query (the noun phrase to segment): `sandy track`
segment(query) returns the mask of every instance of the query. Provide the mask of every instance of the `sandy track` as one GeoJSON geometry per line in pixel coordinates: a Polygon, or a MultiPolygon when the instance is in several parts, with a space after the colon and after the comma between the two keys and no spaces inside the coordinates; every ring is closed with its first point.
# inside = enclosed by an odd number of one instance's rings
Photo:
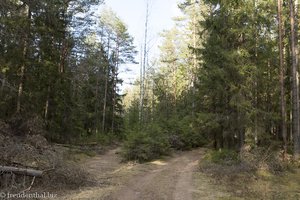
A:
{"type": "Polygon", "coordinates": [[[110,196],[110,199],[117,200],[121,199],[128,200],[140,200],[138,199],[151,200],[155,199],[158,200],[192,200],[192,192],[194,188],[192,178],[192,173],[196,170],[199,160],[203,154],[203,150],[196,150],[187,152],[183,152],[171,158],[164,161],[159,160],[152,162],[147,165],[152,165],[148,170],[143,173],[139,174],[124,185],[117,191],[110,196]]]}
{"type": "Polygon", "coordinates": [[[110,151],[104,155],[99,156],[87,161],[84,165],[85,169],[89,171],[96,179],[98,183],[96,187],[86,188],[61,198],[62,199],[77,199],[122,200],[193,200],[193,192],[196,190],[193,183],[193,176],[197,168],[199,160],[201,159],[204,154],[204,150],[200,149],[184,152],[180,152],[173,156],[162,160],[158,160],[148,163],[143,164],[125,163],[121,163],[120,157],[117,153],[118,149],[110,151]]]}

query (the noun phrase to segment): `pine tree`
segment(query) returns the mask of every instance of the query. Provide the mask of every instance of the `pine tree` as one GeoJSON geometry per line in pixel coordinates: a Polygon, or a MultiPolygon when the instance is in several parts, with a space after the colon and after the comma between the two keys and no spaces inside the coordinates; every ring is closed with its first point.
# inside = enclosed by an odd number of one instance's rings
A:
{"type": "Polygon", "coordinates": [[[300,142],[299,117],[299,89],[298,82],[299,84],[298,75],[297,50],[296,31],[295,25],[297,24],[296,21],[297,20],[295,16],[295,5],[293,0],[290,0],[289,5],[290,3],[290,13],[291,33],[291,47],[292,67],[292,71],[291,69],[292,77],[292,116],[293,116],[292,120],[293,126],[292,124],[293,129],[294,147],[294,155],[295,159],[298,159],[300,155],[300,142]]]}

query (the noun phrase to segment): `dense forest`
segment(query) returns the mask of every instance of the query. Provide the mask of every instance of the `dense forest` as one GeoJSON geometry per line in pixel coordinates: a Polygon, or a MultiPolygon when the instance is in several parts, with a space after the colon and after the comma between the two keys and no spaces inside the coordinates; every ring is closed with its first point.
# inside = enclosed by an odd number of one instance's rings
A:
{"type": "Polygon", "coordinates": [[[202,1],[188,0],[178,4],[183,15],[174,18],[174,27],[161,33],[162,41],[159,47],[160,51],[159,57],[151,59],[147,57],[147,40],[145,39],[143,59],[141,59],[141,76],[125,94],[121,93],[120,88],[122,81],[119,77],[119,66],[126,63],[136,63],[137,52],[126,25],[114,12],[108,9],[97,11],[103,0],[55,0],[51,1],[3,0],[0,4],[0,78],[1,82],[0,95],[0,121],[10,124],[16,134],[44,134],[49,141],[64,143],[108,142],[115,140],[124,141],[124,156],[128,159],[148,160],[166,154],[172,148],[184,150],[206,145],[219,149],[229,149],[239,151],[245,144],[254,147],[270,146],[283,150],[283,155],[292,154],[296,160],[300,155],[299,90],[299,14],[297,1],[235,0],[208,0],[202,1]]]}
{"type": "Polygon", "coordinates": [[[121,103],[122,99],[117,86],[122,82],[118,77],[119,64],[134,62],[135,49],[133,45],[133,38],[128,34],[127,27],[115,13],[108,9],[104,10],[100,16],[96,17],[97,7],[104,1],[94,0],[72,1],[66,0],[44,1],[30,1],[6,0],[0,2],[1,10],[0,19],[1,31],[1,62],[1,89],[0,118],[13,124],[16,130],[20,130],[25,124],[29,124],[37,132],[43,130],[49,140],[59,142],[72,142],[86,140],[88,137],[98,141],[101,135],[106,138],[110,135],[114,137],[119,137],[123,126],[122,117],[124,110],[121,103]]]}
{"type": "MultiPolygon", "coordinates": [[[[300,133],[299,54],[300,24],[299,0],[181,0],[177,2],[178,14],[172,20],[172,25],[159,33],[156,47],[151,36],[153,2],[161,7],[173,5],[174,1],[143,1],[143,26],[138,28],[143,37],[140,45],[132,35],[132,27],[127,25],[120,16],[106,5],[110,0],[0,0],[0,199],[28,198],[23,195],[38,195],[34,199],[54,198],[63,199],[117,199],[126,200],[141,199],[145,200],[164,199],[186,200],[199,199],[300,199],[300,133]],[[130,74],[139,74],[130,85],[124,77],[130,74]],[[134,71],[126,70],[129,65],[135,67],[134,71]]],[[[139,13],[129,2],[141,2],[141,0],[116,2],[128,13],[139,13]]]]}
{"type": "Polygon", "coordinates": [[[298,3],[294,1],[262,1],[258,0],[232,1],[194,1],[190,0],[179,4],[183,15],[174,19],[176,24],[172,29],[164,31],[161,35],[163,40],[160,46],[160,56],[149,65],[144,76],[141,76],[141,82],[146,85],[141,88],[137,87],[130,92],[135,93],[129,97],[132,101],[125,118],[127,129],[130,133],[126,145],[128,151],[126,155],[130,158],[148,159],[166,153],[169,148],[186,149],[205,145],[209,145],[217,149],[228,149],[240,151],[243,146],[275,148],[283,151],[284,158],[288,154],[293,154],[295,159],[299,158],[299,88],[298,84],[299,56],[298,50],[299,34],[299,18],[298,3]],[[140,89],[143,95],[139,95],[140,89]]]}

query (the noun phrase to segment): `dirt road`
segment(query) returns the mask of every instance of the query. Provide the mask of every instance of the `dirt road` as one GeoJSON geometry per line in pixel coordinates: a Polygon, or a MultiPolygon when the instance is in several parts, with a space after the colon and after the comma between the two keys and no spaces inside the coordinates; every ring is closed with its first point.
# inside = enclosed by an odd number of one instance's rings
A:
{"type": "Polygon", "coordinates": [[[200,149],[184,152],[178,152],[173,156],[162,160],[158,160],[148,163],[143,164],[131,163],[121,163],[120,157],[117,153],[118,149],[110,151],[104,155],[98,156],[91,159],[86,162],[84,167],[94,176],[97,181],[97,186],[89,188],[85,188],[72,194],[66,196],[61,199],[77,199],[132,200],[186,200],[199,199],[199,195],[203,199],[214,199],[219,196],[210,196],[214,188],[196,171],[199,162],[202,158],[204,154],[204,150],[200,149]]]}

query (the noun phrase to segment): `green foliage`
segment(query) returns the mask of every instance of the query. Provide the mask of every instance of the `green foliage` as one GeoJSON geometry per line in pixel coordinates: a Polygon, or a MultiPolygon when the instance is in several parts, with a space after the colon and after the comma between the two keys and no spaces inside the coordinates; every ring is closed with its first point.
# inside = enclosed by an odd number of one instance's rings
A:
{"type": "Polygon", "coordinates": [[[111,10],[108,14],[103,11],[102,16],[109,15],[106,20],[97,21],[93,16],[93,6],[102,4],[104,0],[88,0],[74,1],[54,0],[50,2],[45,0],[37,1],[20,1],[8,0],[1,6],[0,15],[0,109],[0,119],[5,120],[11,119],[16,111],[21,113],[21,116],[36,115],[45,121],[48,139],[57,142],[75,142],[85,138],[92,138],[106,142],[111,140],[111,133],[108,137],[105,133],[112,132],[114,137],[119,137],[123,127],[123,111],[122,102],[123,96],[119,94],[119,86],[122,82],[118,76],[119,64],[134,62],[135,48],[133,44],[133,38],[129,35],[126,25],[111,10]],[[101,31],[93,32],[96,28],[101,31]]]}
{"type": "MultiPolygon", "coordinates": [[[[181,119],[177,116],[174,115],[173,117],[168,119],[162,118],[158,118],[152,122],[145,125],[144,131],[141,131],[137,128],[135,128],[137,124],[133,123],[131,127],[127,126],[128,133],[126,138],[123,150],[123,155],[126,160],[134,160],[145,161],[157,158],[161,155],[165,155],[171,148],[179,150],[188,150],[193,148],[200,147],[208,143],[207,137],[203,132],[199,132],[199,128],[195,125],[196,123],[188,116],[181,119]]],[[[129,108],[129,114],[126,119],[131,119],[132,115],[136,115],[137,111],[132,108],[129,108]]],[[[133,104],[132,106],[138,106],[133,104]]]]}
{"type": "Polygon", "coordinates": [[[221,149],[223,150],[218,150],[212,151],[208,154],[207,154],[205,159],[214,163],[219,164],[232,165],[240,163],[239,155],[236,151],[225,149],[221,149]]]}
{"type": "Polygon", "coordinates": [[[187,116],[182,119],[181,119],[177,116],[178,117],[173,116],[175,117],[170,118],[167,120],[163,120],[160,124],[163,130],[163,132],[167,134],[169,139],[169,142],[172,148],[180,150],[186,150],[194,148],[203,146],[203,145],[207,144],[206,136],[203,132],[199,132],[199,130],[196,125],[191,118],[192,117],[187,116]]]}
{"type": "MultiPolygon", "coordinates": [[[[113,138],[123,139],[124,126],[128,133],[124,147],[124,155],[125,159],[149,160],[167,153],[170,147],[181,150],[193,148],[213,143],[216,149],[234,149],[241,148],[245,142],[254,146],[273,144],[273,140],[282,141],[279,124],[280,120],[278,76],[278,54],[276,2],[259,0],[253,1],[226,0],[184,1],[180,6],[184,16],[177,18],[175,27],[162,33],[163,39],[160,46],[160,55],[154,63],[155,67],[148,67],[144,83],[147,90],[140,101],[135,96],[125,113],[122,104],[123,98],[118,87],[122,82],[119,78],[120,64],[134,63],[136,51],[126,26],[112,10],[103,10],[100,19],[96,22],[92,14],[94,5],[102,4],[103,0],[90,0],[72,1],[56,0],[24,1],[6,0],[0,7],[0,119],[6,121],[11,120],[16,112],[25,119],[25,116],[36,116],[43,121],[48,132],[47,136],[50,140],[60,142],[92,141],[104,143],[110,143],[113,138]]],[[[285,65],[289,66],[292,59],[288,41],[290,21],[285,27],[284,49],[285,65]]],[[[285,70],[284,81],[286,101],[291,102],[290,70],[285,70]]],[[[283,21],[287,20],[288,3],[283,6],[283,21]]],[[[290,116],[292,106],[287,106],[286,116],[290,116]]],[[[222,159],[223,155],[215,155],[217,159],[222,159]]]]}
{"type": "Polygon", "coordinates": [[[110,145],[114,142],[116,142],[117,138],[118,138],[115,133],[108,132],[110,133],[101,133],[89,135],[83,135],[78,139],[77,137],[74,141],[75,145],[76,143],[81,144],[97,144],[106,145],[110,145]]]}
{"type": "Polygon", "coordinates": [[[152,125],[145,131],[130,131],[127,135],[126,141],[124,143],[123,150],[122,154],[125,160],[129,160],[148,161],[153,159],[158,158],[163,155],[167,155],[168,154],[170,150],[170,146],[168,140],[167,135],[163,134],[163,133],[160,128],[154,125],[152,125]]]}
{"type": "Polygon", "coordinates": [[[274,87],[278,82],[278,74],[276,68],[277,63],[276,58],[278,54],[276,50],[276,41],[273,36],[277,26],[274,26],[276,18],[270,17],[276,14],[276,7],[271,3],[267,5],[262,1],[210,1],[205,1],[206,6],[213,8],[210,12],[204,15],[204,19],[201,23],[205,31],[202,34],[206,36],[202,48],[197,48],[197,53],[201,58],[202,64],[197,71],[198,77],[198,89],[197,96],[200,100],[198,106],[198,113],[202,113],[198,118],[201,126],[207,127],[209,138],[214,141],[215,148],[227,148],[234,149],[242,146],[245,139],[255,138],[255,143],[259,141],[270,140],[272,136],[272,130],[277,128],[274,124],[278,123],[278,106],[279,104],[278,87],[274,87]],[[257,12],[258,9],[270,9],[270,7],[274,8],[265,12],[257,12]],[[206,114],[209,118],[206,117],[202,114],[206,114]]]}

